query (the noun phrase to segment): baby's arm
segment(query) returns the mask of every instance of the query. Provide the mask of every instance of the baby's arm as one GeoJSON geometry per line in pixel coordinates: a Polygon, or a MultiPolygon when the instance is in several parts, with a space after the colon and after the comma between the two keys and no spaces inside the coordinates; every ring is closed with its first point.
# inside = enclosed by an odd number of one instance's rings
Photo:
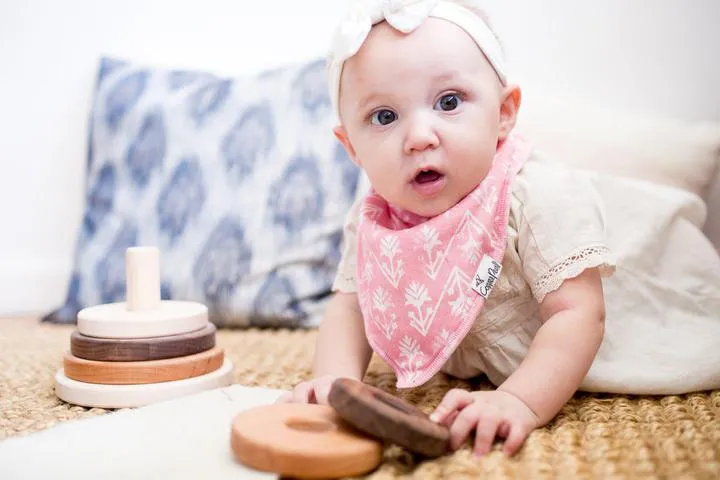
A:
{"type": "Polygon", "coordinates": [[[514,455],[532,430],[549,422],[572,396],[584,379],[601,344],[604,330],[604,302],[600,275],[597,269],[589,269],[575,278],[566,280],[559,289],[547,295],[540,306],[540,312],[543,323],[532,343],[528,353],[517,370],[495,391],[470,392],[460,389],[449,390],[430,418],[450,427],[451,447],[458,448],[472,432],[476,430],[474,452],[480,456],[489,451],[496,435],[505,438],[504,452],[514,455]]]}
{"type": "Polygon", "coordinates": [[[546,296],[540,306],[540,313],[543,324],[536,334],[528,353],[519,367],[498,389],[510,393],[520,399],[537,415],[540,425],[544,425],[552,419],[579,388],[593,361],[603,338],[605,310],[601,278],[597,267],[585,271],[577,277],[564,281],[561,287],[546,296]]]}
{"type": "Polygon", "coordinates": [[[361,380],[368,366],[373,351],[367,341],[365,335],[363,319],[356,294],[336,293],[328,303],[320,326],[316,344],[312,379],[300,383],[291,391],[279,398],[279,402],[314,403],[326,404],[332,382],[337,378],[346,377],[361,380]]]}
{"type": "Polygon", "coordinates": [[[329,302],[319,330],[314,358],[313,377],[319,377],[329,375],[362,379],[370,361],[373,352],[366,339],[363,319],[356,293],[336,293],[329,302]]]}

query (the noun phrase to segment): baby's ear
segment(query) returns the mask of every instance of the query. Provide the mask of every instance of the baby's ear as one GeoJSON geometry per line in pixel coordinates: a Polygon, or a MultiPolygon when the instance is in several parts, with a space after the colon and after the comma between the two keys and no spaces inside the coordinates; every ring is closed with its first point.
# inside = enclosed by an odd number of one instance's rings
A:
{"type": "Polygon", "coordinates": [[[358,159],[355,151],[351,144],[346,130],[341,124],[333,128],[333,132],[336,138],[341,142],[352,161],[359,167],[362,167],[358,159]]]}
{"type": "Polygon", "coordinates": [[[516,123],[517,117],[521,103],[521,89],[516,85],[509,85],[503,89],[500,107],[499,140],[505,140],[513,129],[516,123]]]}

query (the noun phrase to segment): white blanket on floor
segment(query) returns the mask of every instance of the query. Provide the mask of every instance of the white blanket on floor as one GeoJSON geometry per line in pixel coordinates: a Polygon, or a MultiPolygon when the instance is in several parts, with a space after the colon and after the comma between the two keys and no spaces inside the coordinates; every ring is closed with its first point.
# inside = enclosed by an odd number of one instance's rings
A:
{"type": "Polygon", "coordinates": [[[159,479],[188,480],[210,479],[217,480],[262,479],[276,479],[276,475],[259,472],[244,467],[234,460],[230,446],[230,430],[233,417],[239,412],[257,406],[273,403],[283,391],[235,385],[205,392],[132,410],[120,411],[97,417],[63,423],[51,429],[0,442],[0,480],[52,479],[57,480],[155,480],[159,479]]]}

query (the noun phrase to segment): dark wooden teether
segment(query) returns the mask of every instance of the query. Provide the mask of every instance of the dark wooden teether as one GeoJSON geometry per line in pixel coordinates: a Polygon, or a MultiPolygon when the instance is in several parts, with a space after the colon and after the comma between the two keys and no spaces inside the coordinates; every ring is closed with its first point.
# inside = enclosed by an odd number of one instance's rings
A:
{"type": "Polygon", "coordinates": [[[76,357],[88,360],[126,362],[159,360],[186,356],[195,354],[212,349],[216,343],[216,328],[212,323],[208,323],[204,328],[187,333],[157,337],[139,338],[101,338],[86,336],[75,330],[71,335],[70,341],[72,354],[76,357]]]}
{"type": "Polygon", "coordinates": [[[432,422],[426,414],[416,407],[378,388],[352,379],[342,378],[334,381],[329,394],[329,403],[337,412],[340,417],[358,429],[375,438],[402,446],[411,451],[430,457],[443,456],[449,450],[449,431],[447,427],[432,422]]]}

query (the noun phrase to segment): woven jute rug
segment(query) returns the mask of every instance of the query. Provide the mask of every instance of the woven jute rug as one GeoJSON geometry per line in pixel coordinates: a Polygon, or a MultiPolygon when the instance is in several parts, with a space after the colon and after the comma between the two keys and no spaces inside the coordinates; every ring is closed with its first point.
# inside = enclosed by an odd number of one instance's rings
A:
{"type": "MultiPolygon", "coordinates": [[[[419,459],[396,446],[387,447],[382,466],[368,477],[374,479],[405,478],[430,479],[440,478],[529,479],[563,478],[574,479],[633,479],[637,478],[702,479],[720,478],[720,391],[678,396],[642,397],[578,394],[563,410],[551,424],[532,433],[519,453],[508,459],[497,448],[480,460],[472,458],[469,444],[447,457],[428,461],[419,459]]],[[[71,406],[57,399],[53,392],[53,375],[60,368],[63,354],[69,347],[70,326],[41,325],[34,319],[0,319],[0,440],[46,429],[66,420],[103,415],[109,411],[71,406]]],[[[236,365],[235,381],[244,385],[287,389],[310,376],[315,331],[248,331],[219,331],[218,342],[236,365]]],[[[449,388],[458,387],[470,389],[490,388],[483,380],[471,383],[438,376],[425,386],[399,395],[429,413],[449,388]]],[[[381,362],[373,359],[367,381],[395,394],[394,377],[381,362]]]]}

